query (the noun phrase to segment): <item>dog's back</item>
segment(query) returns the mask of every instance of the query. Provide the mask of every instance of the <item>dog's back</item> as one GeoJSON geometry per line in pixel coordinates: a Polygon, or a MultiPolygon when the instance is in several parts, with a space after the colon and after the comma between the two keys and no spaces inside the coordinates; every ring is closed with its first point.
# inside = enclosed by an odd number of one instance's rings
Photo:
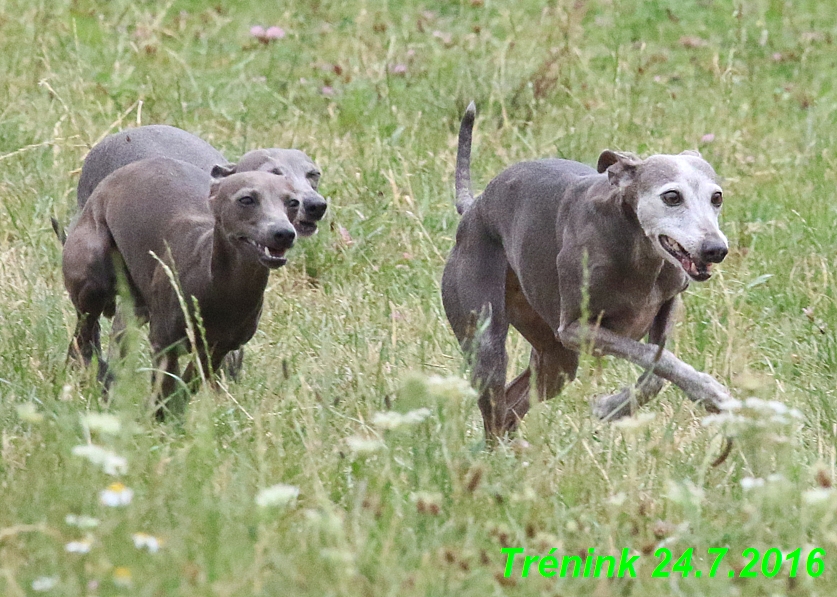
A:
{"type": "Polygon", "coordinates": [[[145,159],[155,157],[165,157],[180,160],[197,167],[208,173],[215,165],[228,163],[226,158],[207,142],[196,136],[178,128],[166,125],[149,125],[127,130],[108,136],[91,150],[84,162],[78,185],[77,197],[79,209],[83,208],[93,191],[109,174],[126,165],[145,159]]]}
{"type": "MultiPolygon", "coordinates": [[[[215,223],[207,201],[210,192],[211,176],[199,168],[183,161],[157,157],[138,161],[121,168],[104,179],[91,196],[82,214],[80,222],[88,220],[88,212],[92,212],[97,224],[107,228],[133,280],[140,289],[149,289],[157,261],[148,252],[153,251],[159,258],[164,258],[169,250],[178,251],[197,245],[197,239],[202,235],[211,233],[215,223]]],[[[201,260],[189,263],[196,266],[201,260]]]]}

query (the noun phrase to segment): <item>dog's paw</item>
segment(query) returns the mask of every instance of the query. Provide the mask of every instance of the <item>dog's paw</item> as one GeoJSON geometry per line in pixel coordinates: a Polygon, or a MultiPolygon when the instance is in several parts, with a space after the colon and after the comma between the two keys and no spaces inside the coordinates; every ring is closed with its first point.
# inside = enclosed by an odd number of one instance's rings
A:
{"type": "Polygon", "coordinates": [[[698,373],[698,379],[697,390],[691,398],[697,402],[702,402],[707,410],[711,412],[720,412],[723,404],[731,399],[729,391],[725,386],[716,380],[711,375],[704,373],[698,373]]]}
{"type": "Polygon", "coordinates": [[[593,415],[602,420],[614,420],[628,416],[632,414],[631,396],[632,388],[627,387],[614,394],[597,398],[593,401],[592,408],[593,415]]]}

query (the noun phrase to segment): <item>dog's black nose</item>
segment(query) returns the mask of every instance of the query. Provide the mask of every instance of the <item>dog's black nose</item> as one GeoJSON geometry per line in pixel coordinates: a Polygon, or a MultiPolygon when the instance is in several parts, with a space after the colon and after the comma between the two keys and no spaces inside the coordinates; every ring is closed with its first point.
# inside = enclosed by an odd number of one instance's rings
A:
{"type": "Polygon", "coordinates": [[[288,248],[292,246],[296,237],[296,231],[291,227],[282,227],[274,229],[272,235],[273,239],[277,246],[281,248],[288,248]]]}
{"type": "Polygon", "coordinates": [[[704,241],[701,247],[701,257],[703,261],[711,263],[721,263],[728,254],[727,244],[721,241],[715,239],[704,241]]]}
{"type": "Polygon", "coordinates": [[[306,196],[303,201],[304,213],[306,219],[316,221],[322,219],[327,209],[327,204],[323,197],[318,194],[306,196]]]}

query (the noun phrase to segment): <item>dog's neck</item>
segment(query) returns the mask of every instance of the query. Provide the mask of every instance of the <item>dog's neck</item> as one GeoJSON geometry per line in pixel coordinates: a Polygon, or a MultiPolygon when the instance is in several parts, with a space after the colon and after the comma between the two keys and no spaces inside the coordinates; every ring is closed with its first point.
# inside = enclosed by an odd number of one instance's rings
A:
{"type": "Polygon", "coordinates": [[[630,249],[630,261],[638,271],[651,272],[656,272],[653,277],[657,277],[663,268],[666,262],[665,258],[659,254],[651,240],[647,235],[640,222],[636,213],[636,195],[631,187],[620,189],[615,189],[608,203],[618,209],[619,218],[622,222],[621,227],[632,232],[631,236],[634,240],[630,249]]]}
{"type": "Polygon", "coordinates": [[[212,253],[210,269],[211,277],[211,294],[216,305],[224,307],[228,305],[229,310],[244,314],[255,308],[260,307],[269,276],[269,269],[242,252],[243,247],[230,239],[219,223],[216,223],[212,238],[212,253]]]}

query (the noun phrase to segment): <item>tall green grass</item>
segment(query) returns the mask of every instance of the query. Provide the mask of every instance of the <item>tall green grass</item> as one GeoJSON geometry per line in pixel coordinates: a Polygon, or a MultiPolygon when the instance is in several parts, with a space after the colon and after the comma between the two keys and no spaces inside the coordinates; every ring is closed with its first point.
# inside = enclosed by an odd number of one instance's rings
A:
{"type": "MultiPolygon", "coordinates": [[[[831,595],[837,574],[837,496],[834,492],[837,380],[837,307],[833,277],[837,260],[835,36],[837,9],[824,0],[567,1],[382,2],[315,0],[306,3],[0,0],[0,478],[0,595],[29,595],[52,583],[52,595],[831,595]],[[736,449],[720,469],[708,466],[721,445],[721,426],[701,424],[705,413],[671,388],[646,410],[655,417],[622,426],[598,423],[590,417],[590,398],[616,390],[638,374],[625,363],[584,359],[578,380],[557,399],[534,408],[516,438],[486,453],[475,399],[455,381],[465,379],[464,361],[440,308],[438,281],[458,223],[451,196],[456,132],[461,113],[472,98],[478,103],[472,176],[479,190],[506,165],[525,159],[559,155],[592,164],[605,147],[649,154],[699,148],[726,181],[722,227],[730,238],[731,254],[709,283],[690,287],[672,346],[684,360],[730,384],[736,397],[779,402],[802,413],[800,420],[753,401],[736,423],[736,449]],[[89,373],[64,365],[75,318],[60,276],[60,248],[48,224],[51,215],[67,223],[74,213],[76,176],[88,147],[108,133],[136,124],[169,123],[199,134],[234,159],[251,148],[277,146],[302,148],[320,164],[330,211],[317,237],[298,242],[286,267],[272,274],[260,329],[248,346],[243,380],[194,395],[184,420],[153,423],[147,410],[150,359],[141,329],[126,362],[115,364],[119,380],[108,403],[89,373]],[[526,546],[527,553],[652,552],[664,544],[677,554],[695,547],[695,565],[708,571],[707,547],[731,547],[718,578],[651,579],[655,559],[645,554],[636,580],[503,578],[502,546],[526,546]],[[728,579],[746,547],[827,550],[822,577],[728,579]],[[127,472],[111,476],[72,449],[91,443],[127,460],[127,472]],[[277,483],[299,488],[299,496],[282,505],[259,507],[255,497],[277,483]],[[387,431],[380,413],[430,409],[425,420],[387,431]],[[131,504],[105,507],[98,494],[116,480],[134,492],[131,504]],[[287,37],[265,45],[248,35],[251,25],[281,25],[287,37]],[[148,533],[164,542],[156,554],[134,546],[135,533],[148,533]],[[98,526],[86,530],[66,523],[68,514],[96,517],[98,526]],[[83,416],[102,412],[119,430],[105,432],[83,416]],[[89,553],[68,553],[67,543],[89,540],[89,553]]],[[[516,335],[508,341],[514,375],[529,360],[525,343],[516,335]]]]}

